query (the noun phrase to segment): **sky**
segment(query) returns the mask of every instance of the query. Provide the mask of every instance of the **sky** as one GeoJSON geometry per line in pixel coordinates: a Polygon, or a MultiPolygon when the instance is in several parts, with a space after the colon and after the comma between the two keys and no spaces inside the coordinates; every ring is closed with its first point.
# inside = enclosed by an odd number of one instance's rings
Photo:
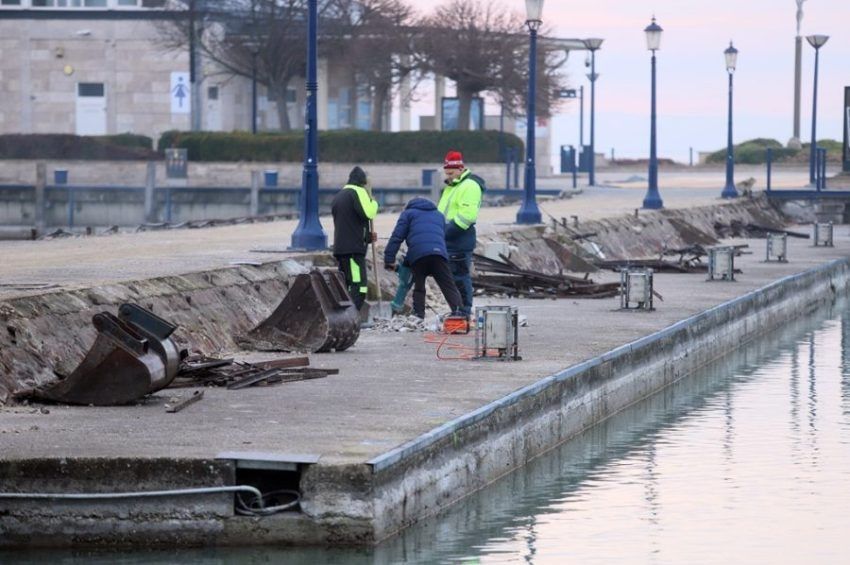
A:
{"type": "MultiPolygon", "coordinates": [[[[696,152],[725,148],[727,125],[727,77],[723,52],[732,40],[739,51],[738,69],[735,74],[734,137],[735,143],[756,137],[772,137],[785,144],[793,134],[794,58],[797,7],[795,0],[545,0],[543,12],[544,23],[562,38],[602,37],[606,40],[597,54],[596,125],[596,151],[610,155],[612,147],[619,158],[648,157],[650,102],[650,54],[647,50],[643,30],[655,15],[664,32],[658,56],[658,155],[688,163],[690,147],[696,152]]],[[[806,0],[801,35],[826,34],[831,38],[821,50],[819,73],[818,138],[843,139],[842,111],[844,86],[850,86],[850,0],[806,0]]],[[[811,137],[811,122],[814,51],[803,39],[801,136],[805,142],[811,137]]],[[[561,144],[578,144],[578,101],[560,109],[552,120],[553,154],[561,144]]],[[[589,86],[584,52],[572,52],[566,67],[570,87],[586,86],[585,127],[589,128],[589,86]]],[[[508,8],[524,14],[524,0],[500,0],[508,8]]],[[[585,143],[589,143],[589,129],[585,131],[585,143]]],[[[499,113],[495,107],[487,113],[499,113]]]]}

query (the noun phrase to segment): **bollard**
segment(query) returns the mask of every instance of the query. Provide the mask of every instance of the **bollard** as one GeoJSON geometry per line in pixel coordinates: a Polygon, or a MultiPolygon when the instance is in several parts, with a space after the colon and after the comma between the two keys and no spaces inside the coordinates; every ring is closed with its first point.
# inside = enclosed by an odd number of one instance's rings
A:
{"type": "Polygon", "coordinates": [[[509,190],[511,187],[511,166],[513,161],[514,147],[507,147],[505,151],[506,177],[506,190],[509,190]]]}
{"type": "Polygon", "coordinates": [[[165,219],[166,223],[172,223],[172,187],[168,186],[166,190],[166,198],[165,209],[166,207],[165,214],[166,218],[165,219]]]}
{"type": "Polygon", "coordinates": [[[146,173],[144,199],[144,222],[149,223],[153,223],[157,222],[155,197],[156,181],[156,162],[147,162],[146,173]]]}
{"type": "Polygon", "coordinates": [[[572,165],[572,185],[573,189],[577,189],[577,178],[578,174],[576,160],[576,149],[574,146],[570,146],[570,157],[572,165]]]}
{"type": "MultiPolygon", "coordinates": [[[[260,182],[260,178],[259,171],[251,171],[250,203],[249,208],[249,215],[254,217],[259,215],[259,204],[260,182]]],[[[269,171],[265,171],[265,176],[266,186],[271,186],[267,184],[269,180],[268,176],[269,171]]]]}
{"type": "Polygon", "coordinates": [[[514,152],[514,188],[519,188],[520,184],[519,183],[519,169],[521,157],[520,153],[518,150],[514,152]]]}
{"type": "Polygon", "coordinates": [[[278,170],[265,170],[263,174],[264,174],[264,187],[278,187],[278,170]]]}
{"type": "Polygon", "coordinates": [[[772,158],[773,152],[771,148],[767,148],[766,153],[766,173],[767,177],[766,182],[766,191],[770,192],[772,188],[772,158]]]}
{"type": "Polygon", "coordinates": [[[37,163],[36,168],[35,203],[35,230],[39,236],[45,232],[46,226],[45,216],[46,198],[46,165],[43,163],[37,163]]]}
{"type": "Polygon", "coordinates": [[[74,198],[75,194],[72,186],[67,186],[66,190],[67,198],[67,224],[69,228],[73,228],[74,224],[74,216],[75,200],[74,198]]]}

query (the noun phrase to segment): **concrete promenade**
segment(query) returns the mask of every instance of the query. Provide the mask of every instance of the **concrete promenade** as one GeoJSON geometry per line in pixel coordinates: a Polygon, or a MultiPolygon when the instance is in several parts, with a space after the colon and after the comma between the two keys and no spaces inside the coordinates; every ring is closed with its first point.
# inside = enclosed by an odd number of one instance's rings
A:
{"type": "MultiPolygon", "coordinates": [[[[50,406],[48,414],[31,406],[0,407],[0,442],[3,461],[70,458],[209,459],[224,451],[319,455],[319,466],[361,465],[446,423],[557,372],[651,334],[694,315],[786,277],[850,256],[850,229],[837,226],[835,248],[813,248],[810,240],[789,239],[789,263],[764,263],[765,240],[736,240],[732,243],[749,243],[751,253],[738,260],[742,273],[736,282],[706,282],[704,274],[683,275],[657,274],[655,287],[665,300],[656,302],[655,313],[618,311],[619,299],[504,300],[488,302],[516,304],[529,323],[519,331],[521,362],[509,363],[437,359],[437,346],[418,333],[387,333],[364,331],[356,345],[346,352],[310,356],[314,367],[340,368],[340,374],[317,380],[236,391],[207,388],[204,400],[177,414],[165,414],[163,405],[175,392],[187,396],[192,390],[162,391],[138,406],[104,408],[50,406]]],[[[291,222],[278,223],[36,242],[1,242],[3,265],[2,282],[51,282],[69,288],[226,266],[232,261],[280,259],[249,251],[253,248],[287,245],[291,222]]],[[[572,198],[542,204],[553,216],[608,217],[638,208],[644,191],[611,188],[588,191],[572,198]]],[[[715,189],[668,189],[664,196],[668,208],[719,203],[715,189]]],[[[482,231],[508,229],[515,207],[485,209],[482,213],[482,231]]],[[[386,234],[395,216],[383,215],[377,227],[386,234]]],[[[594,280],[617,280],[614,273],[594,273],[594,280]]],[[[451,341],[471,344],[471,337],[453,337],[451,341]]],[[[31,291],[7,291],[0,298],[31,291]]]]}
{"type": "MultiPolygon", "coordinates": [[[[0,408],[0,439],[4,459],[79,457],[169,457],[210,458],[223,451],[258,451],[318,454],[322,463],[362,463],[437,426],[555,372],[615,348],[784,277],[850,255],[850,230],[837,228],[836,248],[811,248],[811,241],[790,239],[789,263],[763,263],[764,240],[736,241],[750,244],[753,253],[739,261],[743,272],[737,282],[705,282],[705,275],[656,274],[656,289],[665,298],[652,313],[618,311],[619,299],[511,300],[520,310],[528,319],[528,327],[520,329],[521,362],[438,361],[435,345],[424,342],[422,334],[364,331],[356,345],[346,352],[311,356],[314,366],[339,368],[341,374],[318,380],[237,391],[207,389],[204,401],[177,414],[164,414],[163,405],[174,392],[186,395],[188,390],[160,392],[143,405],[108,408],[51,406],[47,415],[27,406],[0,408]]],[[[593,278],[613,280],[617,277],[611,273],[593,278]]],[[[452,342],[471,342],[471,338],[452,338],[452,342]]]]}
{"type": "MultiPolygon", "coordinates": [[[[209,389],[204,401],[176,415],[164,415],[162,405],[170,394],[162,392],[145,405],[119,408],[51,407],[47,416],[24,407],[0,408],[0,431],[4,458],[95,456],[156,457],[210,457],[223,450],[259,450],[320,454],[326,462],[361,462],[471,410],[556,371],[609,350],[792,273],[796,273],[850,253],[850,231],[836,227],[836,248],[811,248],[811,241],[791,239],[789,263],[764,263],[764,240],[749,241],[753,254],[739,260],[744,273],[736,283],[705,283],[705,276],[656,274],[656,287],[664,298],[653,313],[618,312],[618,300],[513,300],[530,324],[520,332],[521,363],[498,363],[437,360],[435,345],[424,342],[421,334],[390,334],[365,330],[355,347],[346,352],[311,356],[314,366],[340,368],[340,375],[321,380],[239,392],[209,389]]],[[[293,222],[274,223],[31,242],[0,242],[3,266],[0,283],[48,282],[70,288],[223,267],[235,261],[270,261],[291,255],[252,253],[255,248],[285,248],[293,222]]],[[[554,216],[608,217],[632,211],[644,196],[640,189],[590,189],[570,199],[545,202],[541,206],[554,216]]],[[[664,195],[668,208],[720,203],[714,189],[668,189],[664,195]]],[[[481,231],[508,229],[515,207],[482,209],[481,231]]],[[[384,235],[390,230],[396,215],[384,213],[375,224],[384,235]]],[[[35,292],[2,287],[0,298],[35,292]]],[[[596,273],[594,280],[617,280],[615,273],[596,273]]]]}

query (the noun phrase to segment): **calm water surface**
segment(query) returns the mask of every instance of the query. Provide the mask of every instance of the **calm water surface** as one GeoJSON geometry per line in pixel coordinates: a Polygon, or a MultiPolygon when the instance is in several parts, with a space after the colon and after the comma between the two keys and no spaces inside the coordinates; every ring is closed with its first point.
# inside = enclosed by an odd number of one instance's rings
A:
{"type": "MultiPolygon", "coordinates": [[[[850,310],[843,307],[794,323],[604,422],[439,516],[374,549],[353,551],[248,549],[116,554],[30,553],[25,559],[32,562],[249,564],[254,563],[600,563],[620,562],[657,563],[850,563],[850,310]]],[[[22,555],[0,555],[0,562],[21,561],[22,555]]]]}

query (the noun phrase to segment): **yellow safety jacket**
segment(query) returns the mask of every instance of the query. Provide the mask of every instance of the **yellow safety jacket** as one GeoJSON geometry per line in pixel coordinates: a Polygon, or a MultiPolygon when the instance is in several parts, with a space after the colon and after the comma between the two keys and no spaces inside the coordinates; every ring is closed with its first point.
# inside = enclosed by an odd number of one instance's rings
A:
{"type": "Polygon", "coordinates": [[[462,230],[468,230],[477,220],[482,197],[482,187],[471,176],[471,172],[466,168],[460,177],[444,188],[438,206],[439,211],[444,215],[447,223],[453,223],[462,230]]]}

